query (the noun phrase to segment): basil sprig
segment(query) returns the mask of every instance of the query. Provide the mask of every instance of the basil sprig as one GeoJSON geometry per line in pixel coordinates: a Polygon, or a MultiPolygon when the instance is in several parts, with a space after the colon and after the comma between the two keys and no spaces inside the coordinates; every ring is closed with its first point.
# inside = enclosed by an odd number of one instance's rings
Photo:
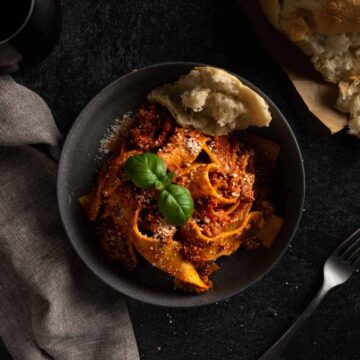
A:
{"type": "Polygon", "coordinates": [[[167,173],[167,168],[165,162],[159,157],[152,153],[148,152],[140,155],[136,155],[131,157],[126,161],[124,170],[129,179],[137,186],[145,189],[155,188],[160,190],[158,198],[158,207],[160,212],[171,224],[178,225],[182,225],[186,223],[191,216],[194,209],[194,204],[191,194],[187,188],[177,185],[171,183],[174,173],[167,173]]]}

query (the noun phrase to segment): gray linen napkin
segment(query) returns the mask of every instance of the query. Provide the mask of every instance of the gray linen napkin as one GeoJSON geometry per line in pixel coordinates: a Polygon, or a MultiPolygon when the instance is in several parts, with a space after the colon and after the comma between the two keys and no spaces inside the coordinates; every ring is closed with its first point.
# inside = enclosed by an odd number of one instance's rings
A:
{"type": "Polygon", "coordinates": [[[101,283],[81,262],[70,246],[62,228],[57,207],[55,183],[56,183],[56,162],[49,156],[30,144],[46,144],[54,157],[61,138],[49,109],[43,100],[30,90],[16,83],[8,76],[0,76],[0,335],[14,359],[107,359],[139,359],[135,338],[125,302],[121,296],[101,283]]]}

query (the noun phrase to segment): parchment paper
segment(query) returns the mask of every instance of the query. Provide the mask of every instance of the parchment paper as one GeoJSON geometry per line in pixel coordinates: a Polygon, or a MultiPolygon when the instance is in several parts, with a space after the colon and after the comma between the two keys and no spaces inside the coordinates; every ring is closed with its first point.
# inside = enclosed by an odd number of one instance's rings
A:
{"type": "Polygon", "coordinates": [[[333,108],[337,97],[338,89],[336,85],[327,82],[322,79],[320,74],[315,70],[307,57],[287,38],[271,26],[263,13],[261,8],[257,0],[238,0],[244,12],[249,18],[268,52],[276,59],[286,72],[308,109],[326,126],[330,129],[331,133],[335,133],[343,129],[348,124],[347,116],[333,108]]]}

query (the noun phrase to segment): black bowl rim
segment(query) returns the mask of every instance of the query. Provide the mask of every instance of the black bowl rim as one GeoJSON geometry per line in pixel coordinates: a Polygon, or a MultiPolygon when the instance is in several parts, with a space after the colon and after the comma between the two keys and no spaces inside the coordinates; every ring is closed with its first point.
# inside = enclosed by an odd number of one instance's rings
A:
{"type": "Polygon", "coordinates": [[[305,173],[301,151],[295,136],[290,126],[285,117],[279,109],[269,97],[265,93],[252,83],[241,76],[226,69],[217,66],[193,62],[177,61],[175,62],[166,62],[158,63],[135,69],[123,75],[109,84],[93,97],[83,109],[78,116],[71,127],[62,148],[57,174],[57,199],[61,220],[68,238],[76,253],[92,273],[113,289],[122,294],[134,300],[157,306],[173,308],[186,308],[204,306],[226,300],[244,291],[258,282],[273,269],[273,268],[281,259],[288,248],[298,228],[301,219],[305,196],[305,173]],[[123,291],[115,286],[103,276],[99,272],[82,253],[76,241],[70,235],[64,209],[64,200],[61,195],[61,190],[63,181],[62,177],[62,173],[67,152],[67,146],[70,142],[73,136],[77,133],[76,129],[82,121],[83,117],[91,106],[96,102],[97,98],[109,91],[120,82],[128,77],[132,76],[134,72],[147,70],[167,66],[184,66],[182,65],[194,66],[209,66],[221,69],[226,71],[238,78],[246,85],[251,88],[260,95],[275,109],[286,128],[294,146],[294,150],[299,161],[301,177],[300,182],[301,186],[298,190],[301,201],[296,214],[296,222],[284,247],[269,267],[263,273],[259,275],[251,282],[242,288],[231,291],[224,296],[206,302],[193,304],[174,304],[167,302],[161,300],[157,302],[142,295],[137,296],[144,293],[123,291]]]}

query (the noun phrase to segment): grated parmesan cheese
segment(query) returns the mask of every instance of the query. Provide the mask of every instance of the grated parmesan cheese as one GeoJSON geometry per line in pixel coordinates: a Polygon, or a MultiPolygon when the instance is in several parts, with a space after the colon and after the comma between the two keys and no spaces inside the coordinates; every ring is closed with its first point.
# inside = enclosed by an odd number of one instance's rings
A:
{"type": "Polygon", "coordinates": [[[133,119],[130,112],[123,115],[123,117],[115,119],[114,123],[107,129],[102,140],[100,140],[100,145],[98,151],[98,158],[102,158],[104,155],[108,154],[110,150],[108,145],[118,137],[124,134],[132,123],[133,119]]]}
{"type": "Polygon", "coordinates": [[[172,237],[176,232],[177,230],[175,226],[167,223],[164,219],[161,218],[161,220],[159,219],[161,221],[158,221],[159,225],[156,230],[156,232],[154,236],[155,239],[168,239],[172,237]]]}
{"type": "Polygon", "coordinates": [[[192,155],[196,155],[201,150],[201,146],[198,141],[191,137],[184,139],[184,143],[186,147],[190,152],[192,155]]]}

